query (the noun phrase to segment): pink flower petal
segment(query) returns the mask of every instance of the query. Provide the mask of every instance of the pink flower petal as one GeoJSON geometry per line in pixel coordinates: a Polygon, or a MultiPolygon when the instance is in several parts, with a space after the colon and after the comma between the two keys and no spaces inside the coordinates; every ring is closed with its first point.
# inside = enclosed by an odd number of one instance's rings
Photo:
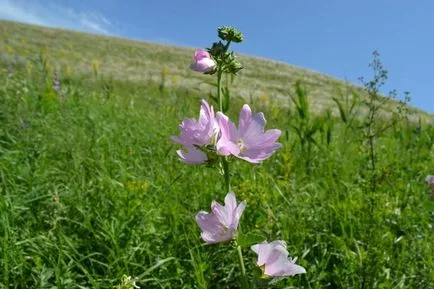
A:
{"type": "Polygon", "coordinates": [[[242,135],[240,132],[240,136],[244,141],[245,139],[245,144],[254,142],[255,139],[259,137],[264,133],[264,129],[266,121],[264,116],[263,113],[255,113],[251,121],[248,126],[243,133],[242,135]]]}
{"type": "Polygon", "coordinates": [[[213,59],[209,58],[203,58],[195,62],[193,62],[190,66],[190,67],[192,70],[204,73],[211,72],[214,68],[216,65],[215,61],[213,59]]]}
{"type": "Polygon", "coordinates": [[[254,138],[255,139],[246,139],[244,144],[250,148],[262,148],[272,146],[276,143],[281,134],[281,131],[277,129],[270,129],[254,138]]]}
{"type": "Polygon", "coordinates": [[[235,194],[232,192],[230,192],[226,195],[225,200],[225,207],[226,207],[228,211],[234,212],[237,206],[235,194]]]}
{"type": "Polygon", "coordinates": [[[291,276],[302,273],[306,273],[305,269],[300,266],[295,264],[292,260],[288,259],[288,253],[286,249],[286,244],[282,241],[274,241],[270,243],[265,242],[258,244],[252,246],[251,249],[258,255],[257,266],[264,266],[264,274],[272,277],[291,276]]]}
{"type": "Polygon", "coordinates": [[[214,214],[211,214],[204,211],[200,211],[196,216],[196,220],[199,226],[202,231],[212,231],[217,227],[221,227],[221,225],[219,221],[214,214]]]}
{"type": "Polygon", "coordinates": [[[216,233],[208,231],[204,232],[201,233],[201,236],[204,241],[209,244],[212,244],[225,242],[230,241],[233,237],[235,232],[233,230],[229,230],[225,232],[216,233]]]}
{"type": "Polygon", "coordinates": [[[198,61],[204,58],[211,58],[209,53],[205,50],[201,49],[196,49],[198,50],[195,50],[194,56],[194,60],[197,61],[198,61]]]}
{"type": "Polygon", "coordinates": [[[205,163],[208,159],[207,155],[203,152],[193,147],[188,147],[186,152],[182,150],[177,150],[177,153],[180,158],[181,161],[187,164],[201,164],[205,163]]]}
{"type": "Polygon", "coordinates": [[[227,116],[220,112],[218,112],[216,118],[220,128],[220,137],[216,145],[218,152],[222,155],[226,156],[231,154],[235,155],[239,154],[240,150],[237,144],[237,131],[235,125],[231,122],[227,116]]]}
{"type": "Polygon", "coordinates": [[[250,107],[248,106],[250,105],[245,104],[240,111],[239,118],[239,133],[240,135],[244,135],[250,124],[252,120],[252,112],[250,107]]]}
{"type": "Polygon", "coordinates": [[[246,204],[241,203],[237,208],[235,193],[231,192],[225,196],[225,207],[214,201],[212,202],[211,209],[211,213],[209,213],[202,211],[196,215],[196,220],[201,230],[201,236],[204,241],[208,243],[216,243],[231,240],[236,232],[240,218],[246,204]]]}
{"type": "Polygon", "coordinates": [[[306,273],[306,270],[302,267],[290,261],[285,257],[283,256],[279,256],[274,262],[270,264],[265,266],[264,274],[270,276],[274,277],[291,276],[298,274],[306,273]]]}
{"type": "Polygon", "coordinates": [[[244,201],[242,201],[238,206],[235,211],[234,222],[233,226],[235,227],[233,228],[238,228],[240,218],[243,212],[244,211],[246,206],[246,202],[244,201]]]}
{"type": "Polygon", "coordinates": [[[221,205],[215,201],[213,201],[211,206],[211,210],[221,224],[222,224],[227,228],[229,228],[232,223],[232,216],[233,212],[230,208],[221,205]]]}
{"type": "Polygon", "coordinates": [[[263,113],[253,113],[248,105],[245,104],[240,111],[239,120],[239,126],[238,130],[228,117],[221,113],[217,113],[216,119],[220,127],[220,138],[217,143],[217,151],[222,155],[226,156],[231,155],[247,161],[251,163],[258,163],[270,157],[282,145],[276,142],[280,136],[281,131],[277,129],[268,130],[264,132],[266,121],[263,113]]]}

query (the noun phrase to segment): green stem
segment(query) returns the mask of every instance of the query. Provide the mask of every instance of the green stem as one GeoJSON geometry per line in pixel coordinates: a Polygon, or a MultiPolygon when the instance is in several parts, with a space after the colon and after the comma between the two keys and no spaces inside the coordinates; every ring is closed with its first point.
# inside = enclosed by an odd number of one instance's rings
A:
{"type": "Polygon", "coordinates": [[[221,83],[222,75],[223,71],[219,67],[217,74],[217,96],[219,103],[219,108],[222,113],[223,111],[223,101],[221,93],[221,83]]]}
{"type": "MultiPolygon", "coordinates": [[[[222,157],[223,173],[224,173],[225,185],[226,193],[230,192],[230,180],[229,165],[227,160],[226,157],[222,157]]],[[[220,111],[223,112],[223,101],[221,93],[221,82],[223,71],[219,68],[218,72],[217,73],[217,95],[219,103],[220,111]]]]}
{"type": "Polygon", "coordinates": [[[227,52],[231,43],[231,40],[230,40],[226,43],[225,48],[225,52],[227,52]]]}
{"type": "Polygon", "coordinates": [[[225,192],[227,193],[231,191],[230,180],[229,164],[226,158],[227,157],[223,157],[222,159],[224,175],[225,183],[225,192]]]}
{"type": "MultiPolygon", "coordinates": [[[[217,96],[219,103],[219,108],[221,112],[225,112],[223,110],[223,101],[221,93],[221,81],[223,73],[222,69],[221,68],[221,63],[218,68],[217,75],[217,96]]],[[[225,55],[228,50],[231,43],[231,41],[228,41],[224,47],[225,55]]]]}
{"type": "Polygon", "coordinates": [[[248,281],[245,267],[241,247],[240,245],[237,245],[237,251],[239,259],[241,270],[243,281],[243,288],[245,289],[249,288],[249,284],[248,281]]]}

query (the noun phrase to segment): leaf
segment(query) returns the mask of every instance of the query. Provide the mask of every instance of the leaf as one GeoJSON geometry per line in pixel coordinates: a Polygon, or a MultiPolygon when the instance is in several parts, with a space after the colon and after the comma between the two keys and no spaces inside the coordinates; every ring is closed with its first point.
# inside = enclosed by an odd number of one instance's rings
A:
{"type": "Polygon", "coordinates": [[[176,260],[176,258],[172,257],[167,257],[169,258],[162,259],[156,262],[155,265],[152,266],[136,278],[136,279],[140,280],[141,279],[145,276],[148,275],[154,270],[160,267],[166,263],[173,260],[176,260]]]}
{"type": "Polygon", "coordinates": [[[211,93],[209,93],[209,97],[218,105],[218,101],[217,97],[216,97],[211,93]]]}
{"type": "Polygon", "coordinates": [[[267,239],[263,236],[259,234],[253,233],[248,233],[246,234],[241,234],[239,235],[237,240],[238,244],[239,245],[243,248],[247,248],[255,244],[257,244],[267,239]]]}
{"type": "Polygon", "coordinates": [[[309,117],[309,103],[307,98],[306,91],[302,85],[301,81],[297,81],[295,85],[296,94],[298,98],[298,102],[296,103],[297,109],[299,113],[301,119],[308,119],[309,117]]]}
{"type": "Polygon", "coordinates": [[[345,123],[347,123],[348,119],[345,111],[341,103],[337,98],[333,97],[332,96],[332,100],[338,105],[338,107],[342,121],[345,123]]]}
{"type": "Polygon", "coordinates": [[[203,83],[205,83],[211,86],[216,87],[217,87],[217,84],[215,82],[207,81],[203,81],[203,83]]]}

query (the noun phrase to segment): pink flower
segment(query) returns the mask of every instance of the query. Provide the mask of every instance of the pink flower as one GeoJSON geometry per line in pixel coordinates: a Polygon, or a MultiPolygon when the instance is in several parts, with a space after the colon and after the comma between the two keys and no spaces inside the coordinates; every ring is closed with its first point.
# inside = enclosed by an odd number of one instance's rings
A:
{"type": "Polygon", "coordinates": [[[280,240],[269,243],[265,242],[258,244],[252,246],[251,248],[258,256],[257,265],[261,267],[264,275],[271,277],[292,276],[298,274],[306,273],[306,270],[302,267],[295,264],[295,262],[288,258],[288,253],[285,242],[280,240]]]}
{"type": "Polygon", "coordinates": [[[205,163],[208,159],[207,155],[193,146],[186,146],[186,151],[182,150],[177,150],[177,153],[181,161],[187,164],[201,164],[205,163]]]}
{"type": "Polygon", "coordinates": [[[218,128],[214,113],[213,107],[208,104],[205,100],[202,99],[199,120],[186,118],[179,126],[180,132],[180,136],[172,136],[171,138],[173,142],[183,145],[186,151],[178,150],[177,152],[183,162],[191,164],[200,164],[206,162],[208,158],[205,152],[201,151],[196,147],[203,147],[215,143],[215,139],[218,132],[218,128]]]}
{"type": "Polygon", "coordinates": [[[434,190],[434,175],[428,175],[425,180],[426,183],[429,184],[434,190]]]}
{"type": "Polygon", "coordinates": [[[240,111],[239,120],[239,125],[238,130],[227,116],[220,112],[217,113],[217,119],[220,129],[221,134],[217,144],[217,149],[220,154],[225,156],[232,155],[245,160],[251,163],[258,163],[270,157],[277,149],[281,147],[281,144],[276,142],[282,132],[277,129],[268,130],[264,132],[266,121],[263,113],[253,113],[248,105],[246,103],[240,111]]]}
{"type": "Polygon", "coordinates": [[[214,69],[216,65],[215,61],[212,59],[210,55],[206,50],[199,49],[195,51],[194,56],[194,62],[189,66],[192,70],[204,73],[208,73],[214,70],[214,69]]]}
{"type": "Polygon", "coordinates": [[[242,202],[237,206],[235,194],[233,192],[229,192],[225,198],[225,207],[214,201],[211,203],[211,213],[200,211],[196,216],[196,220],[202,232],[201,236],[204,241],[209,244],[224,242],[232,239],[237,230],[240,218],[244,210],[246,205],[245,201],[242,202]]]}

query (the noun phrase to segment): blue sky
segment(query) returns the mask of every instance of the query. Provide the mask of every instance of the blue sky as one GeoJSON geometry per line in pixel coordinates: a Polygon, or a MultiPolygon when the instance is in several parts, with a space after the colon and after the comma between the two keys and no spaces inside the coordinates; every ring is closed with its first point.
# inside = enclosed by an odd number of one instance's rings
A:
{"type": "Polygon", "coordinates": [[[233,25],[239,28],[245,35],[245,42],[232,47],[237,51],[246,54],[282,61],[356,83],[359,76],[369,77],[373,74],[367,64],[371,61],[371,52],[376,49],[380,52],[383,64],[389,71],[389,79],[383,93],[396,88],[402,96],[404,91],[411,91],[412,105],[434,113],[434,0],[406,0],[272,0],[268,1],[242,0],[238,1],[146,0],[0,0],[0,18],[49,26],[67,28],[95,33],[111,35],[163,43],[194,47],[208,47],[216,38],[216,26],[233,25]]]}

